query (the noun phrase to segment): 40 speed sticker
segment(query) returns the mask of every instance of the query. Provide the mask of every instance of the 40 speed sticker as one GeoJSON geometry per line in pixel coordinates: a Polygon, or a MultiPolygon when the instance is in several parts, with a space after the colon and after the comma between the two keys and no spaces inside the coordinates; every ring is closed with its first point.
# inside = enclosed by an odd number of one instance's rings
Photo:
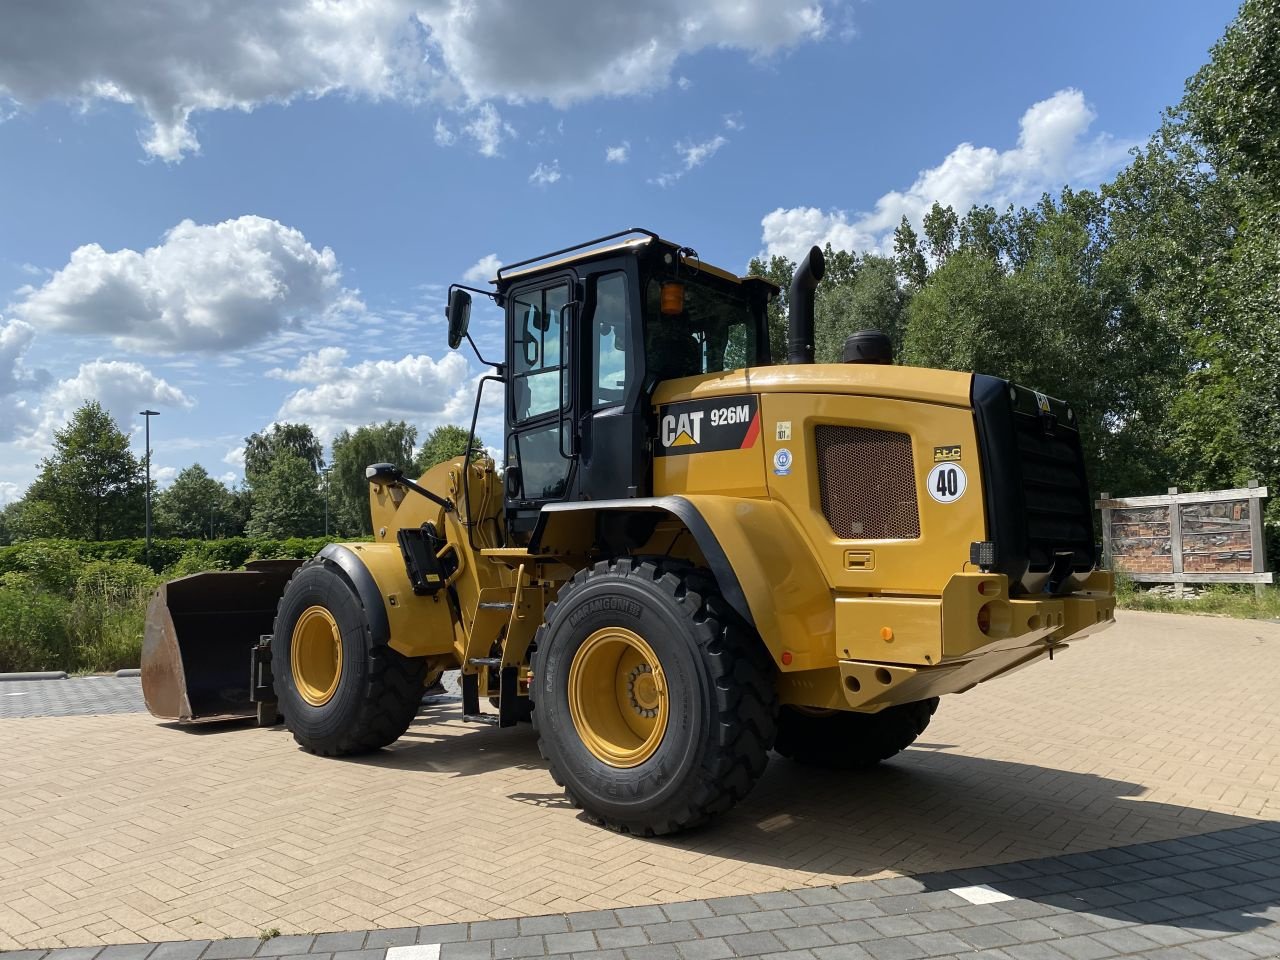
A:
{"type": "Polygon", "coordinates": [[[950,503],[959,499],[965,492],[967,485],[967,477],[963,468],[957,463],[944,462],[935,465],[928,475],[926,485],[930,497],[939,503],[950,503]]]}

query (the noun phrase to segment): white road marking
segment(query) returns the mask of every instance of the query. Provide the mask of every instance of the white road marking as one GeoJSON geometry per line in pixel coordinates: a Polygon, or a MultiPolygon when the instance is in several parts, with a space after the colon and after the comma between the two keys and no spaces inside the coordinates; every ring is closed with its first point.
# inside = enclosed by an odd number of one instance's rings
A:
{"type": "Polygon", "coordinates": [[[441,945],[437,943],[429,944],[402,946],[388,948],[386,954],[386,960],[439,960],[441,945]]]}
{"type": "Polygon", "coordinates": [[[987,885],[977,885],[951,888],[950,892],[955,893],[971,903],[976,904],[987,904],[1014,900],[1015,898],[987,885]]]}

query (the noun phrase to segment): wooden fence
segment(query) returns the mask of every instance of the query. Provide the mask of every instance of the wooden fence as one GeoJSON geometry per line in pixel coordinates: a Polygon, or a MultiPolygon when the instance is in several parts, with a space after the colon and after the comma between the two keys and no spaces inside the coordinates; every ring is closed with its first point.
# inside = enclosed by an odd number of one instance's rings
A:
{"type": "Polygon", "coordinates": [[[1175,486],[1166,495],[1114,498],[1105,491],[1095,505],[1102,513],[1103,549],[1108,566],[1137,582],[1174,583],[1176,596],[1181,596],[1184,583],[1253,583],[1260,593],[1264,584],[1273,582],[1273,573],[1267,572],[1263,526],[1263,502],[1269,491],[1255,481],[1245,488],[1181,494],[1175,486]]]}

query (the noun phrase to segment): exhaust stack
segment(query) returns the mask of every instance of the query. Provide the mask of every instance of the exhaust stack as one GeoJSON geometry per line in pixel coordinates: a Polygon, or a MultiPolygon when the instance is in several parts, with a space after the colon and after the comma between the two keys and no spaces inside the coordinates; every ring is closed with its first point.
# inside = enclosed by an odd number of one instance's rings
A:
{"type": "Polygon", "coordinates": [[[814,333],[814,292],[825,271],[825,261],[821,249],[815,244],[797,267],[791,284],[789,301],[788,364],[812,364],[815,358],[814,333]]]}

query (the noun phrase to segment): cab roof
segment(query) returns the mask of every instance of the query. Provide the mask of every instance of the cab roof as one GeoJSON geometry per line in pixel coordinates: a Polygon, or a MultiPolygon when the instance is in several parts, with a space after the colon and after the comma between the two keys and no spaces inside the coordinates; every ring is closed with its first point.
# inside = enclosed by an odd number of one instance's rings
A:
{"type": "Polygon", "coordinates": [[[632,228],[532,258],[500,267],[492,282],[500,293],[517,281],[621,252],[637,253],[653,244],[667,248],[694,272],[703,271],[722,279],[737,283],[758,282],[770,288],[772,297],[781,289],[764,278],[740,276],[701,260],[692,248],[679,245],[643,228],[632,228]]]}

